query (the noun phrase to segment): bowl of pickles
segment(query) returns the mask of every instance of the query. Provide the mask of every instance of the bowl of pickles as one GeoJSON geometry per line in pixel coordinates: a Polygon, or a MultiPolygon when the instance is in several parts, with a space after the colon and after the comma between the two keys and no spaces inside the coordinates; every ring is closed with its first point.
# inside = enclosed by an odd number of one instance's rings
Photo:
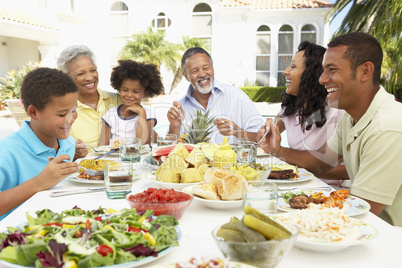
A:
{"type": "Polygon", "coordinates": [[[242,219],[232,217],[229,222],[218,226],[213,229],[212,234],[214,241],[224,256],[231,261],[244,263],[250,265],[261,268],[271,268],[276,267],[283,258],[292,248],[299,233],[299,230],[296,225],[279,223],[255,209],[250,207],[244,207],[245,214],[242,219]]]}

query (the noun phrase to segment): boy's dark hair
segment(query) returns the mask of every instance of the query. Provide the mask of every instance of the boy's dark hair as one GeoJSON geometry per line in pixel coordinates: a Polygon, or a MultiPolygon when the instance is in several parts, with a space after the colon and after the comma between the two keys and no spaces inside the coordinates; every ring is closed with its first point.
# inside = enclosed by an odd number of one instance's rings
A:
{"type": "Polygon", "coordinates": [[[28,73],[25,77],[22,83],[21,88],[21,98],[23,102],[25,110],[27,111],[29,105],[33,105],[40,111],[44,109],[47,104],[51,102],[53,97],[58,97],[66,95],[68,93],[73,93],[78,91],[78,87],[74,82],[71,77],[59,70],[45,67],[43,67],[34,70],[28,73]]]}
{"type": "Polygon", "coordinates": [[[348,47],[342,57],[350,61],[352,72],[352,77],[355,78],[357,68],[362,64],[369,61],[374,64],[373,81],[373,85],[380,85],[381,69],[382,62],[383,58],[383,52],[381,46],[376,38],[368,34],[360,32],[355,32],[340,36],[339,36],[332,40],[328,45],[329,48],[341,46],[343,45],[348,47]]]}
{"type": "Polygon", "coordinates": [[[164,88],[161,80],[160,73],[156,65],[151,64],[147,64],[130,60],[118,60],[119,65],[113,68],[110,79],[112,87],[118,91],[119,91],[122,84],[123,80],[127,79],[138,80],[145,89],[146,94],[147,92],[147,97],[151,97],[159,95],[163,92],[164,88]]]}
{"type": "Polygon", "coordinates": [[[193,47],[186,50],[182,57],[181,63],[181,67],[183,72],[186,73],[185,67],[185,63],[186,59],[187,59],[192,56],[199,53],[204,54],[208,56],[211,62],[211,65],[213,65],[213,61],[209,53],[204,49],[200,47],[193,47]]]}
{"type": "Polygon", "coordinates": [[[317,127],[322,127],[326,121],[326,111],[325,113],[327,91],[324,85],[319,84],[319,78],[323,71],[322,62],[324,53],[327,50],[323,47],[307,41],[302,41],[298,47],[298,51],[304,51],[304,63],[306,68],[301,75],[299,90],[296,96],[284,93],[282,97],[282,105],[285,109],[282,117],[289,116],[294,114],[306,118],[307,122],[306,126],[306,130],[310,130],[313,124],[315,123],[317,127]]]}

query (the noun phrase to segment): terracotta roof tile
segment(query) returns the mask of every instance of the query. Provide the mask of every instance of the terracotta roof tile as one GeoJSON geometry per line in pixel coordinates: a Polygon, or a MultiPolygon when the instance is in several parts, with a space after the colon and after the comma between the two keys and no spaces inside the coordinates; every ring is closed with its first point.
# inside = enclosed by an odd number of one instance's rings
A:
{"type": "Polygon", "coordinates": [[[37,18],[30,14],[13,6],[9,5],[7,6],[0,6],[0,22],[3,21],[9,21],[11,22],[34,26],[58,31],[61,29],[56,28],[42,20],[38,18],[37,18]]]}
{"type": "Polygon", "coordinates": [[[327,0],[222,0],[219,5],[221,7],[235,7],[248,6],[254,9],[277,9],[298,8],[315,8],[332,7],[333,5],[327,0]]]}

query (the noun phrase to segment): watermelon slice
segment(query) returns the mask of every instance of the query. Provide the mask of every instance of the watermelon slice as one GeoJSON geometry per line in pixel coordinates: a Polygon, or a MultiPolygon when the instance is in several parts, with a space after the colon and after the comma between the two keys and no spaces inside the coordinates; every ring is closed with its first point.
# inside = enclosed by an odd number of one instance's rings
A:
{"type": "MultiPolygon", "coordinates": [[[[158,149],[153,152],[152,153],[152,157],[159,163],[161,163],[161,158],[167,159],[166,158],[169,154],[176,146],[177,145],[171,145],[173,146],[169,146],[158,149]]],[[[192,145],[186,144],[182,145],[187,149],[190,154],[193,149],[194,149],[194,146],[192,145]]]]}

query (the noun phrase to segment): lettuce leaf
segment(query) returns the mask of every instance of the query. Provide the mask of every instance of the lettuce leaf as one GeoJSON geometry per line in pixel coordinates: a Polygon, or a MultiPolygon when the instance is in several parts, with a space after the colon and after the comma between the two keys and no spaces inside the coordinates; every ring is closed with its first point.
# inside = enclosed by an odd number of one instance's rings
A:
{"type": "Polygon", "coordinates": [[[34,243],[30,244],[20,245],[15,247],[16,259],[18,264],[26,266],[30,266],[34,264],[36,259],[37,259],[37,255],[36,254],[41,251],[48,251],[47,248],[47,244],[45,241],[41,240],[35,240],[34,243]]]}
{"type": "Polygon", "coordinates": [[[3,260],[12,263],[17,263],[16,256],[16,252],[15,247],[11,246],[6,246],[8,247],[3,248],[0,253],[0,260],[3,260]]]}
{"type": "Polygon", "coordinates": [[[176,230],[174,226],[161,226],[160,228],[153,233],[151,234],[155,237],[156,243],[154,247],[157,252],[159,252],[169,247],[174,246],[179,246],[179,245],[176,239],[177,235],[177,234],[176,230]]]}
{"type": "Polygon", "coordinates": [[[84,268],[93,267],[108,266],[113,265],[114,263],[112,258],[108,256],[104,257],[101,255],[97,253],[93,253],[93,254],[87,256],[77,263],[77,268],[84,268]]]}

